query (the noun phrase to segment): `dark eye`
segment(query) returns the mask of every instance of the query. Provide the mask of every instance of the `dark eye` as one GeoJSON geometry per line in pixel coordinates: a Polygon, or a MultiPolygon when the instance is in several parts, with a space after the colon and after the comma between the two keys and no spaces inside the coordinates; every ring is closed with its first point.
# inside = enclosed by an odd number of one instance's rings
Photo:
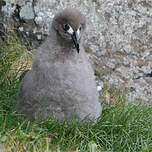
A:
{"type": "Polygon", "coordinates": [[[68,24],[64,24],[63,27],[64,30],[67,31],[71,28],[70,27],[68,24]]]}

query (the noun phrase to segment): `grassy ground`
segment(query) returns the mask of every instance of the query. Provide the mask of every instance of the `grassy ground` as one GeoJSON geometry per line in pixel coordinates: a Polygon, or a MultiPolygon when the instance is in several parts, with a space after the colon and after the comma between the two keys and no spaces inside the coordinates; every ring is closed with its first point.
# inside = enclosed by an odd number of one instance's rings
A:
{"type": "MultiPolygon", "coordinates": [[[[27,120],[24,120],[18,115],[14,113],[13,106],[18,89],[23,72],[30,67],[28,63],[31,63],[31,57],[21,42],[13,36],[13,38],[8,38],[7,42],[0,41],[1,42],[0,49],[0,143],[3,143],[8,150],[12,152],[50,152],[57,151],[55,152],[64,151],[69,152],[73,151],[78,152],[96,152],[100,151],[109,152],[148,152],[152,151],[152,107],[138,105],[138,106],[127,104],[126,100],[122,93],[118,93],[116,92],[108,95],[111,104],[105,109],[104,109],[102,114],[96,123],[91,123],[83,124],[79,122],[73,122],[70,126],[65,122],[60,124],[54,120],[37,121],[31,122],[27,120]]],[[[108,91],[106,90],[106,96],[108,91]]]]}

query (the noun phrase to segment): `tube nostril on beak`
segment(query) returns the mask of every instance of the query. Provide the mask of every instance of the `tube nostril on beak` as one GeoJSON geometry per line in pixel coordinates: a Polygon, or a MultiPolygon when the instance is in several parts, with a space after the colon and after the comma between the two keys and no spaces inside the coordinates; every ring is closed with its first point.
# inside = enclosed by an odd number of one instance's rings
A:
{"type": "Polygon", "coordinates": [[[80,50],[79,48],[79,44],[78,40],[79,40],[77,32],[74,32],[72,35],[72,39],[74,43],[74,46],[76,47],[78,54],[80,50]]]}

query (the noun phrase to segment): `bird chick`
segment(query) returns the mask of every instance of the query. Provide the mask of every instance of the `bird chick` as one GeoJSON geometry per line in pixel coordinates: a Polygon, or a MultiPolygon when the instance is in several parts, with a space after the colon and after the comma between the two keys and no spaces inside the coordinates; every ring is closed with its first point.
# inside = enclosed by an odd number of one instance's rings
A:
{"type": "Polygon", "coordinates": [[[57,14],[54,18],[50,29],[50,33],[45,42],[39,47],[34,56],[34,62],[32,68],[32,70],[27,73],[23,79],[21,84],[17,98],[17,103],[16,108],[17,112],[22,114],[27,117],[34,118],[43,119],[48,118],[54,118],[62,121],[66,119],[91,120],[95,121],[100,115],[102,110],[102,107],[98,100],[98,94],[93,70],[89,62],[86,54],[83,47],[83,36],[85,32],[86,25],[85,18],[77,9],[72,8],[68,8],[57,14]]]}

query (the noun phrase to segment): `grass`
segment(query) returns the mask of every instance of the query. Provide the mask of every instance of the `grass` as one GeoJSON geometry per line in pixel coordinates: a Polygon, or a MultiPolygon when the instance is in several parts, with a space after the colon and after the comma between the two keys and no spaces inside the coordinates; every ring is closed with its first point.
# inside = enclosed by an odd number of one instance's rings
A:
{"type": "Polygon", "coordinates": [[[76,152],[97,152],[101,151],[108,152],[148,152],[152,151],[152,107],[139,105],[135,106],[127,103],[126,99],[122,92],[116,92],[114,89],[109,91],[107,88],[104,92],[106,97],[111,104],[104,109],[102,114],[96,123],[91,122],[84,124],[80,122],[74,122],[69,126],[66,121],[61,124],[54,120],[37,121],[31,122],[14,113],[13,106],[22,76],[22,73],[31,67],[31,56],[26,49],[21,41],[20,41],[15,37],[14,32],[10,32],[6,42],[0,40],[1,43],[0,48],[0,117],[0,142],[4,144],[7,149],[12,152],[58,152],[62,151],[69,152],[75,151],[76,152]]]}

